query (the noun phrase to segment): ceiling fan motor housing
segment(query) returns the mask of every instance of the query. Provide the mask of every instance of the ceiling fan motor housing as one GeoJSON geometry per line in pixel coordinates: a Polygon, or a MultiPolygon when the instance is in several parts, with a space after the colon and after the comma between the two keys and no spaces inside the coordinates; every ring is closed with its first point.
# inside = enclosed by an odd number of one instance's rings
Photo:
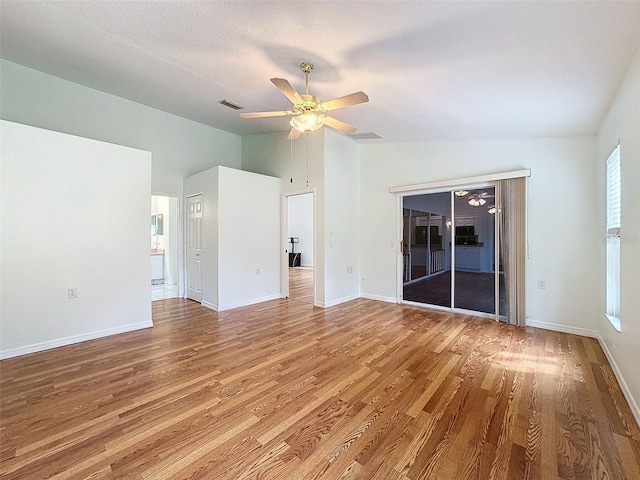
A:
{"type": "Polygon", "coordinates": [[[293,105],[293,110],[298,113],[303,114],[307,114],[312,113],[320,109],[319,106],[319,100],[316,96],[305,94],[300,95],[301,99],[302,97],[303,102],[299,103],[293,105]]]}
{"type": "Polygon", "coordinates": [[[312,63],[308,62],[302,62],[300,65],[301,70],[306,74],[310,73],[314,69],[314,65],[312,63]]]}

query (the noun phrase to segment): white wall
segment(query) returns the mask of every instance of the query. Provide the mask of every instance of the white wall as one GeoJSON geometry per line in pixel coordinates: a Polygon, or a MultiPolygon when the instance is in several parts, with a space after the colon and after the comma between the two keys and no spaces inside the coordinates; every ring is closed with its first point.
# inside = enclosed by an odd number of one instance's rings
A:
{"type": "MultiPolygon", "coordinates": [[[[327,307],[359,296],[359,268],[360,216],[359,174],[360,154],[359,145],[351,140],[324,127],[293,142],[293,166],[291,159],[291,145],[285,132],[245,136],[242,140],[242,169],[282,178],[282,188],[285,193],[301,191],[308,187],[313,188],[315,195],[315,260],[314,269],[316,306],[327,307]],[[307,140],[308,144],[309,171],[307,184],[307,140]],[[293,169],[293,183],[289,180],[293,169]],[[352,273],[346,273],[349,267],[352,273]]],[[[283,250],[288,247],[284,242],[283,250]]]]}
{"type": "Polygon", "coordinates": [[[294,249],[295,253],[300,253],[300,265],[304,267],[313,267],[313,193],[288,196],[288,230],[287,237],[295,237],[299,238],[299,243],[294,244],[294,249]]]}
{"type": "Polygon", "coordinates": [[[611,362],[618,374],[636,417],[640,424],[640,376],[637,371],[640,360],[640,288],[640,193],[639,183],[640,175],[640,48],[636,54],[616,97],[604,121],[598,138],[597,153],[597,181],[594,185],[598,200],[594,222],[597,226],[597,250],[593,267],[599,272],[598,285],[599,289],[596,308],[597,327],[603,344],[611,362]],[[616,332],[604,315],[605,307],[605,245],[604,240],[605,220],[605,160],[618,142],[620,142],[622,181],[621,273],[621,332],[616,332]]]}
{"type": "Polygon", "coordinates": [[[324,235],[325,257],[325,293],[324,306],[331,306],[360,296],[360,199],[360,164],[359,145],[352,140],[329,129],[325,129],[324,168],[324,235]]]}
{"type": "Polygon", "coordinates": [[[201,234],[202,250],[201,254],[202,270],[201,286],[202,296],[202,304],[217,311],[219,300],[219,287],[218,278],[219,262],[218,253],[218,190],[219,168],[212,168],[186,178],[184,182],[184,195],[183,204],[187,206],[187,197],[202,193],[202,227],[201,234]]]}
{"type": "Polygon", "coordinates": [[[2,138],[1,227],[0,357],[4,358],[107,335],[151,326],[149,240],[151,153],[9,122],[3,120],[0,124],[2,138]],[[67,290],[75,286],[79,296],[75,299],[67,299],[67,290]]]}
{"type": "Polygon", "coordinates": [[[236,135],[112,95],[74,83],[1,59],[0,89],[2,93],[0,115],[2,119],[149,151],[153,153],[152,176],[152,190],[156,192],[181,194],[183,178],[217,165],[241,168],[241,138],[236,135]]]}
{"type": "Polygon", "coordinates": [[[281,180],[277,178],[223,167],[215,167],[219,170],[218,233],[219,267],[219,311],[225,310],[281,297],[280,244],[281,244],[280,211],[281,180]]]}
{"type": "Polygon", "coordinates": [[[280,221],[280,179],[219,166],[184,179],[184,197],[202,193],[203,197],[202,242],[202,304],[217,311],[225,310],[281,297],[280,270],[280,246],[281,242],[280,221]]]}
{"type": "MultiPolygon", "coordinates": [[[[301,137],[291,143],[287,138],[287,132],[242,136],[242,169],[248,171],[281,178],[282,194],[300,192],[307,189],[313,189],[315,197],[314,206],[315,210],[314,215],[315,258],[314,267],[316,305],[323,305],[325,301],[325,267],[324,226],[324,140],[325,128],[301,137]]],[[[282,238],[281,251],[288,250],[287,238],[282,238]]]]}
{"type": "Polygon", "coordinates": [[[178,284],[180,276],[179,267],[183,262],[178,262],[178,257],[182,250],[180,247],[181,240],[178,235],[179,217],[179,199],[176,197],[168,197],[169,206],[168,209],[168,222],[165,216],[165,229],[168,229],[168,245],[165,252],[166,272],[166,283],[173,285],[178,284]]]}
{"type": "Polygon", "coordinates": [[[577,332],[586,330],[594,332],[601,293],[601,274],[594,266],[594,258],[600,258],[601,232],[593,214],[599,209],[595,155],[596,137],[575,138],[361,145],[361,204],[367,206],[366,212],[375,211],[375,217],[363,213],[361,253],[362,257],[362,293],[368,297],[396,301],[397,217],[397,197],[388,191],[390,186],[414,184],[530,168],[528,205],[529,255],[527,266],[527,316],[530,320],[570,328],[577,332]],[[546,290],[537,289],[537,279],[546,280],[546,290]]]}

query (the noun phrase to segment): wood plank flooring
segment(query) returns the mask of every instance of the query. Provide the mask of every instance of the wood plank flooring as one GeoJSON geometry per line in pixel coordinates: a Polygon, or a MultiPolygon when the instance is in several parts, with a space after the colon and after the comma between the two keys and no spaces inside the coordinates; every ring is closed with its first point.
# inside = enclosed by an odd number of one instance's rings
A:
{"type": "Polygon", "coordinates": [[[387,480],[454,479],[640,479],[640,431],[596,340],[531,328],[521,329],[482,319],[361,299],[324,310],[292,300],[278,300],[218,314],[191,301],[172,299],[153,302],[154,328],[91,341],[0,362],[1,373],[0,476],[9,479],[167,479],[382,479],[387,480]]]}
{"type": "Polygon", "coordinates": [[[313,305],[314,301],[314,272],[313,268],[303,267],[291,267],[289,270],[289,299],[313,305]]]}

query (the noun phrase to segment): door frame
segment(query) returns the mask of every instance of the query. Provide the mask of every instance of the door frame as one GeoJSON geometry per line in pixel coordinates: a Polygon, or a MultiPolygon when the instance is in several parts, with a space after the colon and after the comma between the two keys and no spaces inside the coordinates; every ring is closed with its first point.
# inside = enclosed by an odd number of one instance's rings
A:
{"type": "Polygon", "coordinates": [[[281,298],[289,298],[289,267],[288,244],[288,215],[289,197],[307,194],[313,195],[313,267],[313,304],[316,305],[317,294],[316,290],[317,282],[317,249],[316,234],[317,236],[316,212],[317,208],[316,201],[317,196],[315,186],[303,189],[282,193],[281,208],[281,240],[282,246],[281,253],[281,298]]]}
{"type": "MultiPolygon", "coordinates": [[[[483,183],[491,183],[496,184],[496,193],[499,189],[498,180],[527,177],[531,177],[531,169],[517,170],[485,175],[414,184],[395,186],[389,187],[389,193],[397,193],[396,236],[398,247],[396,257],[397,261],[396,276],[397,293],[396,302],[410,304],[423,307],[426,305],[413,302],[404,302],[402,295],[402,273],[403,261],[402,257],[403,221],[402,209],[404,196],[432,193],[472,188],[482,188],[483,183]]],[[[496,235],[495,244],[495,271],[499,271],[499,222],[495,221],[495,228],[496,235]]],[[[482,312],[470,312],[462,309],[458,310],[441,306],[439,309],[463,313],[471,313],[480,317],[482,312]]],[[[496,315],[489,314],[489,318],[495,317],[499,321],[499,298],[496,294],[496,315]]],[[[455,259],[455,254],[453,250],[452,263],[455,259]]],[[[499,289],[498,276],[495,282],[499,289]]],[[[452,217],[452,228],[456,227],[452,217]]],[[[436,308],[436,306],[429,306],[429,308],[436,308]]],[[[529,236],[527,231],[524,236],[529,236]]],[[[454,286],[452,281],[452,293],[454,286]]]]}
{"type": "Polygon", "coordinates": [[[186,291],[185,288],[185,264],[184,262],[185,246],[186,239],[184,233],[184,211],[182,194],[156,191],[152,191],[151,196],[163,196],[177,199],[177,252],[178,292],[178,298],[185,298],[186,291]]]}
{"type": "MultiPolygon", "coordinates": [[[[183,283],[181,291],[182,294],[180,298],[188,299],[188,292],[187,281],[188,271],[187,273],[188,265],[188,261],[187,254],[188,256],[187,239],[187,228],[188,216],[187,207],[189,199],[190,198],[198,196],[202,196],[204,204],[204,192],[199,192],[186,195],[184,197],[184,206],[181,225],[183,226],[183,234],[182,239],[183,251],[182,259],[183,257],[183,283]]],[[[202,295],[199,303],[202,304],[202,295]]],[[[200,281],[202,282],[202,277],[200,281]]]]}
{"type": "MultiPolygon", "coordinates": [[[[473,315],[478,317],[500,320],[499,307],[499,255],[494,256],[494,283],[495,301],[494,305],[495,313],[473,311],[455,307],[455,247],[454,234],[456,225],[455,218],[455,201],[454,190],[470,190],[488,188],[498,189],[497,181],[484,181],[472,183],[462,183],[458,184],[452,183],[432,188],[424,188],[397,193],[397,206],[398,210],[397,233],[398,242],[400,246],[404,237],[404,223],[403,219],[404,197],[442,193],[450,193],[451,225],[451,250],[450,254],[451,276],[451,307],[409,301],[405,301],[403,297],[403,289],[404,285],[403,278],[404,263],[402,247],[400,247],[397,257],[397,303],[457,313],[473,315]]],[[[499,222],[496,221],[494,227],[494,248],[496,252],[499,244],[499,222]]]]}

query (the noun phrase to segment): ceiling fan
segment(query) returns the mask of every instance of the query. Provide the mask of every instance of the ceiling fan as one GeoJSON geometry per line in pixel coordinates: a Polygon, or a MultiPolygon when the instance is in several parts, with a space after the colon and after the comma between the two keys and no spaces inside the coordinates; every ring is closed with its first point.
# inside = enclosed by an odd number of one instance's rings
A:
{"type": "Polygon", "coordinates": [[[483,192],[479,194],[473,194],[469,196],[469,200],[468,201],[469,205],[476,206],[481,206],[485,204],[486,204],[488,198],[495,198],[495,195],[491,194],[488,194],[487,192],[483,192]]]}
{"type": "Polygon", "coordinates": [[[305,93],[301,95],[296,91],[286,79],[276,78],[271,78],[271,82],[292,102],[292,109],[284,111],[275,111],[248,113],[242,113],[240,118],[257,118],[296,115],[289,121],[292,128],[288,136],[289,139],[296,139],[303,133],[309,133],[320,128],[325,125],[347,134],[354,134],[356,128],[332,117],[327,116],[324,112],[362,103],[368,102],[369,98],[364,92],[357,92],[330,100],[322,103],[317,97],[309,94],[309,73],[314,70],[314,65],[308,62],[304,62],[299,65],[305,76],[305,93]]]}
{"type": "MultiPolygon", "coordinates": [[[[487,199],[491,198],[495,198],[495,194],[490,194],[486,192],[480,193],[473,193],[469,196],[468,200],[468,204],[472,206],[481,206],[487,204],[487,199]]],[[[458,190],[454,192],[457,197],[463,197],[470,193],[466,190],[458,190]]]]}

